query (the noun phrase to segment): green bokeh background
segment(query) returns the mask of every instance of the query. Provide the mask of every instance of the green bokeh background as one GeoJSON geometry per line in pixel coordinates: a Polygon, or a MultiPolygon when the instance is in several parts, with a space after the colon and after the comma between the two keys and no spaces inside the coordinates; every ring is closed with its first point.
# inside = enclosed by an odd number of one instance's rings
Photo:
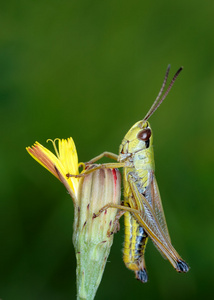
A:
{"type": "Polygon", "coordinates": [[[214,97],[214,2],[206,0],[154,1],[116,1],[21,0],[2,2],[0,12],[0,101],[1,139],[0,156],[1,174],[0,227],[0,297],[4,300],[48,300],[75,299],[75,256],[72,243],[73,204],[63,186],[27,154],[25,147],[33,144],[36,139],[45,146],[48,138],[66,138],[72,136],[76,144],[80,161],[86,161],[105,150],[117,153],[120,142],[127,131],[135,122],[143,118],[159,91],[168,63],[172,65],[170,77],[183,65],[184,69],[166,100],[150,120],[154,133],[156,172],[169,229],[174,246],[191,267],[188,274],[178,274],[161,256],[150,241],[146,255],[149,282],[145,285],[135,280],[133,273],[124,267],[121,250],[124,236],[122,221],[120,233],[116,234],[103,279],[95,299],[200,299],[213,295],[214,265],[214,220],[213,187],[214,143],[213,139],[214,97]]]}

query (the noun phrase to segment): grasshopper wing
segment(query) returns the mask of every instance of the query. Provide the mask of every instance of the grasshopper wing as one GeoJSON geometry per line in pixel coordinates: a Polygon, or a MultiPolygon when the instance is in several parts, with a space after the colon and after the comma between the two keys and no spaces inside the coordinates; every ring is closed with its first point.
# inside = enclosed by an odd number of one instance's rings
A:
{"type": "Polygon", "coordinates": [[[149,184],[145,191],[144,195],[147,200],[150,204],[153,210],[157,220],[165,236],[171,244],[170,234],[169,236],[169,234],[167,225],[165,217],[161,199],[160,195],[159,190],[155,176],[154,171],[150,171],[149,174],[149,184]]]}

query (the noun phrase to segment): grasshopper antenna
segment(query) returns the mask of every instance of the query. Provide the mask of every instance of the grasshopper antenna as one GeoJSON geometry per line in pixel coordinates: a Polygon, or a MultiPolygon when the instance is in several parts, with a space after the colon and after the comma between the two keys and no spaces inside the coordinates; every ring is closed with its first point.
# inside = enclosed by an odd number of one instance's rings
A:
{"type": "Polygon", "coordinates": [[[166,85],[166,84],[168,77],[170,69],[170,67],[172,66],[168,65],[164,79],[162,86],[158,95],[150,109],[146,115],[143,120],[145,121],[149,119],[150,116],[154,113],[164,100],[167,96],[173,85],[178,76],[183,69],[181,66],[175,74],[166,91],[162,97],[160,100],[160,98],[166,85]]]}

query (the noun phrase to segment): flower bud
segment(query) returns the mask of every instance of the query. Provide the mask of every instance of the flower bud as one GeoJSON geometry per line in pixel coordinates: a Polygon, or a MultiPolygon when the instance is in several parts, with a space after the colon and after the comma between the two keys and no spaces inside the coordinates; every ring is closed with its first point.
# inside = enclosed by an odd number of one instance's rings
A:
{"type": "Polygon", "coordinates": [[[117,209],[113,208],[108,209],[102,213],[96,218],[92,217],[104,206],[109,203],[120,204],[121,188],[121,176],[118,169],[111,169],[101,168],[85,176],[80,182],[78,200],[79,198],[79,205],[75,210],[75,219],[74,226],[73,241],[76,253],[77,265],[77,299],[85,299],[89,300],[94,298],[102,277],[107,259],[110,252],[110,248],[113,242],[113,235],[108,233],[114,232],[114,223],[117,212],[117,209]]]}

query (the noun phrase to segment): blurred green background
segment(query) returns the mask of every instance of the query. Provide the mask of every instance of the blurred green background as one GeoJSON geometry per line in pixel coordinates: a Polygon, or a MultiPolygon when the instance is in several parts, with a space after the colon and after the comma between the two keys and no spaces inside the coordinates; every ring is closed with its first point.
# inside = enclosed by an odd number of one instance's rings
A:
{"type": "Polygon", "coordinates": [[[188,274],[178,274],[167,261],[163,259],[150,241],[146,253],[149,281],[146,285],[135,280],[133,273],[124,267],[121,250],[124,236],[122,221],[120,233],[116,234],[103,278],[96,299],[199,299],[213,295],[214,263],[214,216],[213,188],[214,144],[213,138],[214,84],[214,2],[206,0],[154,1],[111,1],[21,0],[17,1],[2,1],[0,13],[0,93],[1,145],[0,149],[1,181],[0,220],[0,299],[5,300],[44,300],[75,299],[75,257],[72,241],[73,204],[63,186],[58,181],[27,154],[25,147],[33,144],[36,140],[45,146],[48,138],[66,138],[72,136],[76,144],[80,161],[86,161],[105,150],[117,153],[119,145],[124,135],[133,124],[144,117],[158,93],[163,80],[167,65],[171,63],[170,79],[182,64],[184,69],[166,100],[150,120],[154,134],[156,173],[173,245],[192,268],[188,274]]]}

